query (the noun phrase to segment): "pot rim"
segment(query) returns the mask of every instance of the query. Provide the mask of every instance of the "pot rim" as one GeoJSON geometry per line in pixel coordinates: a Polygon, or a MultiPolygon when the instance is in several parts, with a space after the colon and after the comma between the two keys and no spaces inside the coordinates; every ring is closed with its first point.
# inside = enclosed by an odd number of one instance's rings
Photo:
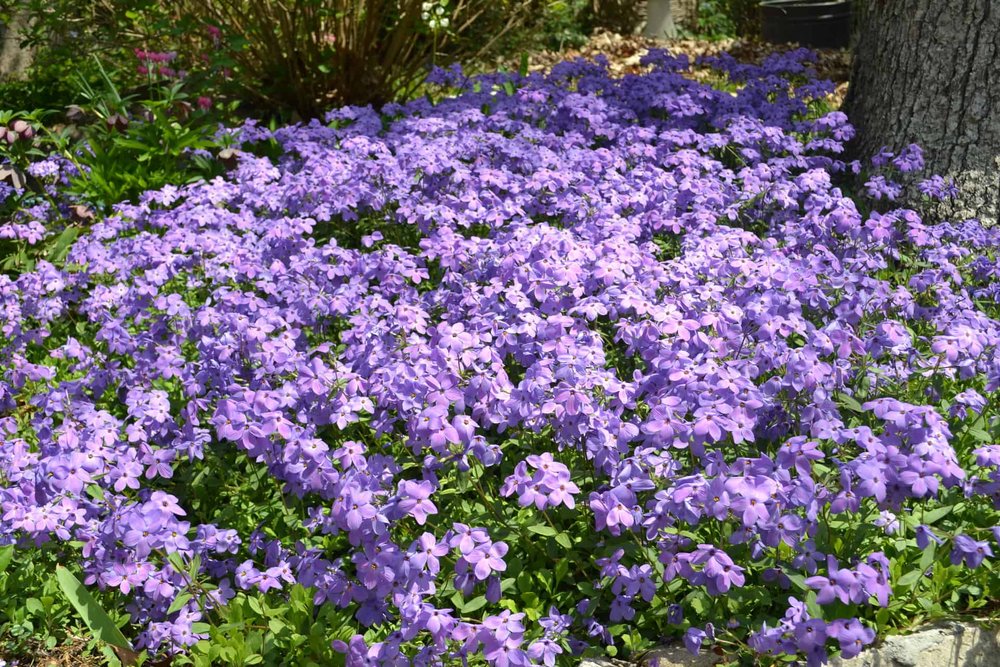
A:
{"type": "Polygon", "coordinates": [[[761,7],[789,8],[798,7],[807,8],[816,7],[852,5],[852,0],[760,0],[759,5],[761,7]]]}

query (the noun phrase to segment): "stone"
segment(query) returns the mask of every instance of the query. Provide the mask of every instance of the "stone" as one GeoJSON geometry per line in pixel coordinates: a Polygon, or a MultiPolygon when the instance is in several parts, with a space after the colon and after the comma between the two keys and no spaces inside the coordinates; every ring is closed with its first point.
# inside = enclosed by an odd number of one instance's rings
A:
{"type": "MultiPolygon", "coordinates": [[[[911,634],[891,636],[852,659],[833,658],[829,663],[830,667],[1000,667],[1000,629],[982,627],[976,624],[951,622],[925,627],[911,634]]],[[[613,659],[586,659],[580,663],[581,667],[647,667],[654,658],[658,660],[657,667],[715,667],[721,660],[718,656],[706,651],[699,656],[693,656],[681,645],[658,647],[632,663],[613,659]]]]}
{"type": "Polygon", "coordinates": [[[909,635],[888,636],[881,644],[852,659],[846,660],[838,658],[831,661],[831,667],[1000,667],[1000,632],[996,629],[987,629],[971,623],[947,623],[921,629],[909,635]]]}
{"type": "Polygon", "coordinates": [[[646,667],[656,661],[657,667],[713,667],[721,661],[720,657],[708,651],[703,651],[699,656],[694,656],[680,644],[660,647],[651,650],[632,662],[606,658],[592,658],[586,659],[580,663],[580,667],[634,667],[639,666],[646,667]]]}

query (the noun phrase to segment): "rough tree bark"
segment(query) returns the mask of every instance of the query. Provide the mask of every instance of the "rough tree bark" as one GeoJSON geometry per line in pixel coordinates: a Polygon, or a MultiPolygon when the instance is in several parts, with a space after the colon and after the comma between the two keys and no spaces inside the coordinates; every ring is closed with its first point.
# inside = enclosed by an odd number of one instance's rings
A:
{"type": "Polygon", "coordinates": [[[21,47],[22,32],[28,27],[29,16],[25,10],[16,10],[0,23],[0,80],[19,78],[30,66],[33,60],[34,51],[31,47],[21,47]]]}
{"type": "Polygon", "coordinates": [[[923,147],[928,168],[925,173],[953,177],[963,191],[958,200],[933,212],[954,219],[974,217],[993,222],[1000,218],[1000,70],[996,69],[1000,55],[1000,4],[995,0],[863,0],[854,4],[861,11],[855,54],[854,68],[845,109],[859,132],[852,149],[858,157],[869,157],[884,145],[897,150],[913,142],[923,147]]]}
{"type": "Polygon", "coordinates": [[[677,37],[677,32],[672,13],[672,0],[648,0],[646,5],[647,15],[645,27],[643,33],[645,37],[664,39],[673,39],[677,37]]]}

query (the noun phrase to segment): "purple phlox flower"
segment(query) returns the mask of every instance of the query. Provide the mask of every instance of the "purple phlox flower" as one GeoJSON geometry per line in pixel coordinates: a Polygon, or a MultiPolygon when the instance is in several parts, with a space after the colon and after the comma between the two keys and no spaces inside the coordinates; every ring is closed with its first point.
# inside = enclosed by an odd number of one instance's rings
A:
{"type": "Polygon", "coordinates": [[[950,412],[953,417],[965,417],[965,413],[966,409],[977,415],[981,413],[986,407],[988,403],[987,399],[973,389],[968,389],[954,396],[950,412]]]}
{"type": "Polygon", "coordinates": [[[535,661],[550,667],[554,667],[557,656],[563,653],[562,647],[556,642],[551,639],[544,637],[535,641],[529,645],[527,652],[528,657],[535,661]]]}
{"type": "MultiPolygon", "coordinates": [[[[366,450],[365,446],[361,443],[350,441],[345,441],[342,446],[333,451],[332,456],[337,459],[341,466],[346,469],[352,467],[363,469],[366,467],[366,460],[364,455],[366,450]]],[[[323,452],[316,452],[317,455],[323,452]]],[[[310,450],[311,454],[314,451],[310,450]]]]}
{"type": "Polygon", "coordinates": [[[609,556],[596,559],[595,563],[598,567],[603,577],[614,578],[627,573],[627,569],[619,563],[625,553],[624,549],[618,549],[609,556]]]}
{"type": "Polygon", "coordinates": [[[594,512],[597,530],[608,529],[612,535],[620,535],[622,528],[628,529],[635,524],[635,517],[632,509],[636,501],[634,493],[626,488],[619,486],[612,490],[601,493],[591,493],[590,500],[590,508],[594,512]]]}
{"type": "Polygon", "coordinates": [[[874,631],[866,627],[856,618],[850,619],[838,619],[830,622],[827,628],[827,635],[839,642],[842,658],[849,659],[859,654],[864,647],[874,642],[875,636],[874,631]]]}
{"type": "Polygon", "coordinates": [[[454,523],[449,540],[449,544],[451,548],[457,548],[463,555],[471,553],[478,545],[490,543],[490,538],[485,528],[473,528],[465,524],[454,523]]]}
{"type": "Polygon", "coordinates": [[[667,614],[667,622],[673,625],[682,625],[684,618],[683,608],[680,604],[675,603],[668,605],[667,614]]]}
{"type": "Polygon", "coordinates": [[[807,655],[818,647],[823,647],[825,643],[827,635],[827,626],[826,622],[820,619],[809,619],[795,625],[793,632],[797,650],[807,655]]]}
{"type": "Polygon", "coordinates": [[[962,534],[955,537],[953,543],[953,549],[950,556],[952,564],[957,565],[962,562],[968,567],[973,569],[979,566],[988,557],[993,557],[992,549],[986,541],[979,541],[965,534],[962,534]]]}
{"type": "Polygon", "coordinates": [[[695,627],[689,628],[686,632],[683,639],[685,646],[689,652],[695,655],[699,655],[704,642],[707,641],[714,641],[714,627],[710,622],[703,629],[695,627]]]}
{"type": "Polygon", "coordinates": [[[573,620],[573,616],[566,614],[561,614],[557,608],[553,606],[549,610],[548,615],[540,618],[538,622],[541,627],[550,633],[557,634],[561,634],[567,631],[572,624],[573,620]]]}
{"type": "Polygon", "coordinates": [[[883,528],[884,532],[888,535],[896,534],[900,529],[900,522],[897,516],[887,510],[881,510],[878,518],[874,521],[874,525],[883,528]]]}
{"type": "Polygon", "coordinates": [[[419,482],[406,480],[399,483],[399,497],[398,506],[401,511],[412,516],[419,525],[425,525],[428,515],[437,514],[437,507],[429,498],[434,490],[434,484],[426,480],[419,482]]]}
{"type": "Polygon", "coordinates": [[[845,604],[850,602],[852,595],[852,589],[857,587],[856,576],[849,570],[839,568],[837,560],[832,556],[827,557],[827,576],[812,576],[805,580],[805,584],[817,591],[817,603],[821,605],[828,604],[839,598],[845,604]]]}
{"type": "Polygon", "coordinates": [[[154,491],[150,496],[148,501],[143,505],[144,509],[150,512],[162,514],[164,517],[183,516],[187,514],[180,506],[176,497],[162,491],[154,491]]]}
{"type": "Polygon", "coordinates": [[[918,525],[915,530],[915,537],[918,548],[922,550],[926,549],[932,541],[939,545],[943,544],[943,540],[934,533],[929,526],[923,525],[918,525]]]}
{"type": "Polygon", "coordinates": [[[694,553],[691,562],[703,566],[701,573],[706,584],[710,595],[724,594],[733,586],[740,587],[744,585],[745,579],[742,568],[734,563],[726,552],[711,545],[701,544],[694,553]]]}
{"type": "Polygon", "coordinates": [[[509,549],[505,542],[496,542],[488,546],[484,544],[477,547],[467,554],[463,554],[462,558],[472,566],[476,579],[485,580],[494,572],[501,572],[506,570],[506,564],[502,559],[509,549]]]}
{"type": "Polygon", "coordinates": [[[734,511],[740,513],[744,526],[766,525],[771,519],[769,506],[772,501],[772,496],[777,492],[777,485],[775,481],[769,478],[758,475],[733,477],[727,480],[726,486],[733,498],[732,507],[734,511]]]}
{"type": "Polygon", "coordinates": [[[409,548],[410,561],[416,568],[428,570],[432,574],[437,574],[440,570],[439,558],[444,556],[451,550],[445,541],[438,542],[433,534],[425,532],[409,548]]]}
{"type": "Polygon", "coordinates": [[[503,642],[511,638],[520,639],[525,631],[525,627],[522,622],[525,617],[525,613],[513,613],[508,610],[504,610],[500,614],[488,616],[484,619],[482,625],[484,629],[490,631],[488,636],[498,641],[503,642]]]}

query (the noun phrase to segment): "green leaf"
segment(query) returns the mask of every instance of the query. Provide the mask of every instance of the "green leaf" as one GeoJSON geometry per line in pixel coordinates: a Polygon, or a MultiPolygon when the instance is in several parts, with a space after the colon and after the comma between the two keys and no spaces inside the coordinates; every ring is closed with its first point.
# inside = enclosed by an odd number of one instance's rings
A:
{"type": "Polygon", "coordinates": [[[903,588],[907,588],[917,583],[923,574],[923,570],[917,569],[913,569],[906,573],[896,581],[896,586],[903,588]]]}
{"type": "Polygon", "coordinates": [[[193,596],[189,593],[185,592],[177,596],[167,610],[168,615],[172,614],[181,610],[193,596]]]}
{"type": "Polygon", "coordinates": [[[118,658],[110,646],[106,645],[101,645],[101,652],[106,659],[109,667],[121,667],[122,663],[118,658]]]}
{"type": "Polygon", "coordinates": [[[705,591],[696,590],[687,595],[685,599],[688,604],[694,612],[700,616],[704,616],[711,608],[712,604],[711,600],[705,591]]]}
{"type": "Polygon", "coordinates": [[[97,639],[118,648],[131,653],[132,649],[131,645],[111,618],[84,586],[71,572],[61,565],[56,566],[56,578],[63,593],[80,615],[89,629],[97,639]]]}
{"type": "Polygon", "coordinates": [[[817,596],[815,591],[810,590],[805,597],[806,606],[812,616],[819,619],[825,619],[824,607],[817,603],[817,596]]]}
{"type": "Polygon", "coordinates": [[[547,536],[551,537],[557,535],[558,531],[551,526],[546,525],[542,524],[528,526],[527,530],[540,535],[547,536]]]}
{"type": "Polygon", "coordinates": [[[0,548],[0,574],[5,572],[12,561],[14,553],[14,545],[8,545],[0,548]]]}
{"type": "Polygon", "coordinates": [[[68,253],[70,248],[80,233],[80,228],[71,226],[65,229],[55,240],[52,244],[48,252],[48,259],[53,262],[59,262],[63,261],[68,253]]]}
{"type": "Polygon", "coordinates": [[[918,597],[917,600],[918,604],[926,611],[930,613],[935,613],[940,611],[941,609],[940,605],[932,600],[925,597],[918,597]]]}
{"type": "Polygon", "coordinates": [[[945,506],[923,513],[922,517],[924,525],[932,525],[937,521],[952,512],[955,506],[945,506]]]}
{"type": "Polygon", "coordinates": [[[568,534],[564,532],[559,532],[555,537],[556,542],[567,550],[572,549],[572,543],[570,538],[568,534]]]}
{"type": "Polygon", "coordinates": [[[462,606],[461,610],[463,614],[469,614],[478,610],[485,606],[487,603],[485,596],[478,596],[462,606]]]}
{"type": "Polygon", "coordinates": [[[201,565],[201,558],[199,554],[195,554],[190,562],[190,564],[187,572],[190,580],[194,581],[197,577],[200,571],[201,565]]]}
{"type": "Polygon", "coordinates": [[[974,439],[980,442],[992,442],[993,438],[988,433],[981,429],[976,428],[972,428],[968,430],[968,434],[974,439]]]}
{"type": "Polygon", "coordinates": [[[177,552],[168,552],[166,555],[167,560],[173,567],[177,573],[181,573],[185,572],[185,568],[182,556],[177,552]]]}
{"type": "Polygon", "coordinates": [[[927,549],[922,552],[918,567],[920,572],[923,573],[927,571],[932,565],[936,556],[937,545],[933,543],[929,544],[927,549]]]}
{"type": "Polygon", "coordinates": [[[790,572],[784,572],[788,578],[798,589],[803,590],[809,590],[809,586],[806,584],[804,576],[798,573],[790,572]]]}
{"type": "Polygon", "coordinates": [[[568,559],[563,558],[558,561],[555,567],[555,580],[557,584],[561,582],[566,576],[568,572],[569,568],[569,563],[568,559]]]}
{"type": "Polygon", "coordinates": [[[838,393],[836,396],[836,401],[845,408],[858,413],[864,413],[864,410],[861,404],[852,396],[842,393],[838,393]]]}

